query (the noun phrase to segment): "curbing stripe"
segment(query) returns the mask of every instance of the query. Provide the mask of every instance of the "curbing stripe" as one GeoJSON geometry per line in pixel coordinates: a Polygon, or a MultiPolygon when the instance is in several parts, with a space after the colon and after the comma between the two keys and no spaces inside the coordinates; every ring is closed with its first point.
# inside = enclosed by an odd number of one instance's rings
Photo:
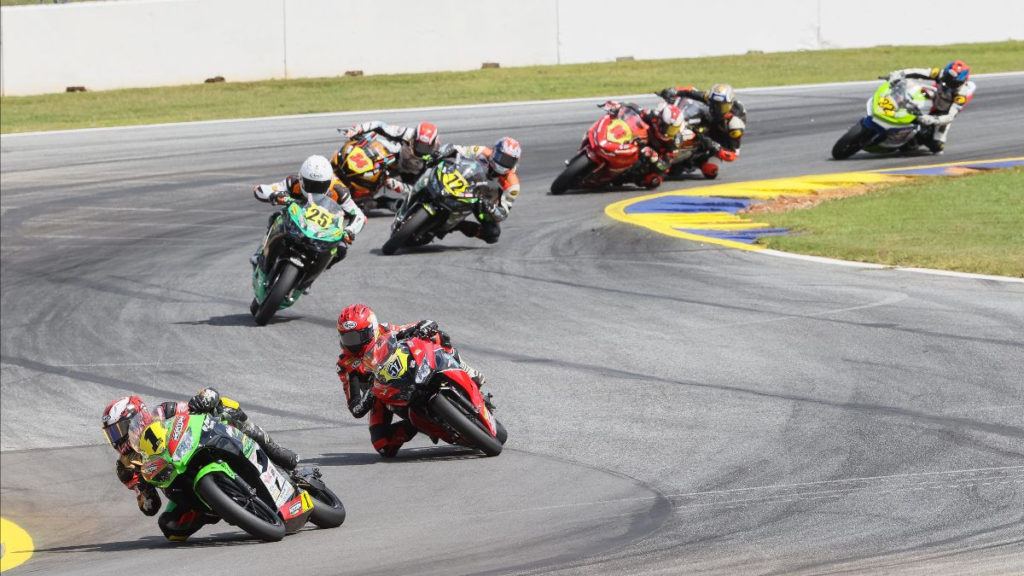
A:
{"type": "Polygon", "coordinates": [[[1024,156],[988,160],[964,161],[857,172],[839,173],[712,185],[691,189],[681,189],[645,195],[613,203],[605,207],[605,214],[616,220],[650,229],[664,235],[739,249],[818,262],[824,262],[869,268],[886,268],[950,276],[1016,282],[1024,282],[1015,278],[926,269],[893,267],[884,265],[845,261],[813,256],[798,255],[766,249],[753,243],[760,237],[783,234],[787,232],[753,220],[739,213],[751,204],[781,196],[810,196],[822,191],[856,185],[896,182],[923,176],[950,176],[949,168],[964,168],[985,169],[1024,165],[1024,156]],[[721,198],[722,202],[715,202],[712,198],[721,198]]]}
{"type": "Polygon", "coordinates": [[[34,551],[34,544],[30,535],[21,527],[5,518],[0,517],[0,572],[15,568],[30,559],[34,551]]]}

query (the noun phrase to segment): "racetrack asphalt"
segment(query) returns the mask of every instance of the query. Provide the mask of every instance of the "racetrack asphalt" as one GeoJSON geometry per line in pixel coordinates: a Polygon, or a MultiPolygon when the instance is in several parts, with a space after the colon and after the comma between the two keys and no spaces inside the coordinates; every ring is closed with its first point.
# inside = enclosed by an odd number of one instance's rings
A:
{"type": "MultiPolygon", "coordinates": [[[[247,574],[878,574],[1020,574],[1024,569],[1024,285],[777,258],[659,235],[605,217],[604,205],[646,192],[635,190],[548,195],[547,188],[599,112],[590,100],[238,121],[2,137],[0,252],[0,496],[3,516],[30,532],[35,555],[10,573],[98,575],[140,564],[203,574],[238,566],[247,574]],[[309,153],[328,154],[341,142],[335,128],[375,118],[401,124],[433,120],[446,142],[487,144],[508,133],[523,142],[522,192],[496,246],[456,236],[392,258],[380,255],[391,218],[375,212],[345,261],[318,280],[310,294],[260,329],[252,324],[249,256],[261,240],[270,206],[254,201],[250,189],[294,171],[309,153]],[[150,402],[185,398],[208,384],[240,402],[253,419],[321,469],[348,509],[348,520],[334,531],[309,528],[276,544],[257,543],[224,523],[205,528],[188,545],[169,545],[114,476],[114,457],[99,429],[100,410],[113,398],[134,391],[150,402]],[[491,459],[417,437],[392,461],[381,460],[371,449],[365,422],[350,417],[334,372],[336,314],[353,301],[371,305],[385,322],[432,318],[448,331],[466,359],[484,372],[510,439],[503,454],[491,459]]],[[[828,158],[831,146],[861,115],[874,83],[740,91],[751,120],[740,159],[722,168],[721,182],[1023,155],[1022,74],[979,77],[977,97],[955,123],[944,156],[828,158]]],[[[672,184],[684,189],[704,185],[696,179],[672,184]]]]}

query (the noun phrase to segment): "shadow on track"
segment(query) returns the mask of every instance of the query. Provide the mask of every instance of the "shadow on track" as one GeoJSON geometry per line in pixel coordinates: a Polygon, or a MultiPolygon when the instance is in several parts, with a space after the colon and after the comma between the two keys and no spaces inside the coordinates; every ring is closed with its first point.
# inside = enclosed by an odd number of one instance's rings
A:
{"type": "Polygon", "coordinates": [[[327,453],[309,461],[321,466],[355,466],[381,464],[393,464],[483,459],[488,457],[476,450],[459,446],[449,446],[404,448],[394,458],[385,458],[373,452],[341,453],[327,453]]]}

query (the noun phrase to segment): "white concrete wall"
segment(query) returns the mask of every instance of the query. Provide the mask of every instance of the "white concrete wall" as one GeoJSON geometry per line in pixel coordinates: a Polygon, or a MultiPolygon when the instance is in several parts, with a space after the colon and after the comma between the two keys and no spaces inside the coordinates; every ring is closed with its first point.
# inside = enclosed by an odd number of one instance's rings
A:
{"type": "Polygon", "coordinates": [[[478,69],[483,62],[499,62],[502,67],[608,61],[625,55],[640,59],[671,58],[842,47],[996,41],[1024,38],[1024,28],[1010,12],[1012,0],[974,0],[967,9],[960,0],[929,0],[926,18],[893,13],[891,0],[734,0],[714,7],[672,0],[396,0],[380,3],[351,0],[124,0],[107,2],[3,7],[0,22],[0,92],[8,96],[64,91],[66,86],[84,86],[91,90],[199,83],[218,74],[229,81],[334,76],[354,69],[370,74],[478,69]],[[909,19],[910,25],[885,24],[909,19]]]}

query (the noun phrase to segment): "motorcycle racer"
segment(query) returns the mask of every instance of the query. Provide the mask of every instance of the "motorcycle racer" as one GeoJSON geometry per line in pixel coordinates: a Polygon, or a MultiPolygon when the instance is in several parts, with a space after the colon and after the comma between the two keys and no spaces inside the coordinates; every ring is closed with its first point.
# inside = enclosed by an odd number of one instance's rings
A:
{"type": "MultiPolygon", "coordinates": [[[[344,244],[339,244],[335,255],[328,268],[345,258],[347,254],[347,244],[351,244],[356,236],[362,229],[366,220],[365,215],[352,199],[348,188],[334,176],[330,163],[324,156],[314,155],[307,158],[301,166],[298,174],[294,174],[277,183],[256,185],[252,190],[256,200],[282,206],[289,199],[305,204],[309,196],[315,194],[325,194],[341,206],[343,213],[341,217],[346,221],[344,240],[344,244]]],[[[264,265],[263,244],[250,258],[250,262],[253,266],[264,265]]],[[[268,230],[273,224],[276,212],[268,219],[268,230]]]]}
{"type": "MultiPolygon", "coordinates": [[[[253,439],[276,464],[289,470],[294,469],[299,459],[297,454],[279,445],[260,427],[250,421],[237,402],[223,397],[213,388],[205,388],[185,402],[164,401],[150,410],[139,396],[126,396],[110,402],[105,409],[102,418],[103,431],[109,443],[120,454],[115,463],[115,471],[119,481],[135,493],[140,511],[149,516],[155,515],[162,504],[156,487],[142,480],[140,473],[142,456],[135,451],[129,432],[134,420],[146,425],[152,421],[168,419],[181,414],[215,414],[253,439]]],[[[180,506],[177,489],[165,489],[168,506],[158,519],[158,525],[168,540],[183,541],[205,525],[219,521],[218,517],[180,506]]],[[[141,430],[145,425],[137,425],[136,429],[141,430]]]]}
{"type": "Polygon", "coordinates": [[[345,392],[348,407],[353,416],[358,419],[369,413],[369,428],[372,444],[375,450],[384,457],[392,457],[396,455],[400,447],[416,435],[417,429],[407,418],[393,424],[394,413],[372,393],[372,388],[375,369],[386,360],[395,343],[414,337],[431,340],[451,353],[480,388],[487,382],[482,374],[462,360],[451,343],[449,335],[438,328],[436,322],[429,320],[400,325],[379,322],[375,314],[369,307],[362,304],[352,304],[341,311],[337,325],[341,350],[337,363],[337,373],[345,392]]]}
{"type": "Polygon", "coordinates": [[[932,99],[932,107],[929,113],[918,116],[916,121],[926,129],[907,147],[915,147],[923,143],[933,154],[940,154],[944,149],[951,123],[956,116],[972,98],[976,88],[975,82],[969,81],[970,69],[962,60],[950,61],[944,68],[909,68],[890,72],[886,78],[890,83],[905,78],[935,80],[935,90],[932,99]]]}
{"type": "MultiPolygon", "coordinates": [[[[512,206],[521,191],[517,168],[522,152],[519,142],[511,137],[503,137],[497,141],[493,147],[479,145],[467,146],[447,144],[431,155],[427,162],[428,166],[433,166],[444,159],[459,155],[485,161],[488,167],[488,177],[496,182],[500,189],[500,197],[493,202],[481,202],[477,204],[476,220],[467,219],[459,223],[457,229],[469,238],[480,238],[489,244],[496,243],[500,234],[500,223],[508,218],[512,206]]],[[[411,190],[411,186],[407,185],[402,188],[402,194],[411,190]]]]}
{"type": "MultiPolygon", "coordinates": [[[[369,121],[351,127],[343,131],[344,136],[350,140],[368,132],[372,132],[380,136],[380,140],[391,154],[395,154],[398,160],[395,172],[404,184],[413,184],[425,168],[427,157],[438,149],[440,142],[436,125],[428,122],[422,122],[413,127],[406,127],[387,124],[381,121],[369,121]]],[[[341,159],[337,153],[331,161],[336,170],[341,159]]],[[[385,185],[394,186],[386,181],[385,185]]],[[[386,178],[391,179],[390,175],[386,178]]]]}
{"type": "Polygon", "coordinates": [[[733,161],[738,157],[742,138],[746,128],[746,111],[741,102],[736,99],[734,91],[730,84],[719,83],[712,86],[709,90],[703,91],[690,86],[665,87],[659,94],[665,101],[681,106],[683,99],[689,99],[703,103],[707,107],[701,109],[701,123],[707,127],[707,135],[718,145],[696,160],[700,165],[702,174],[708,179],[717,178],[719,167],[719,160],[729,162],[733,161]]]}
{"type": "Polygon", "coordinates": [[[653,109],[645,109],[634,104],[609,101],[601,107],[607,112],[617,116],[621,108],[628,108],[639,114],[644,123],[648,126],[647,137],[637,139],[640,149],[639,165],[627,172],[637,185],[650,189],[657,188],[662,182],[669,167],[669,160],[688,135],[684,128],[684,120],[682,112],[677,106],[667,102],[661,102],[653,109]]]}

